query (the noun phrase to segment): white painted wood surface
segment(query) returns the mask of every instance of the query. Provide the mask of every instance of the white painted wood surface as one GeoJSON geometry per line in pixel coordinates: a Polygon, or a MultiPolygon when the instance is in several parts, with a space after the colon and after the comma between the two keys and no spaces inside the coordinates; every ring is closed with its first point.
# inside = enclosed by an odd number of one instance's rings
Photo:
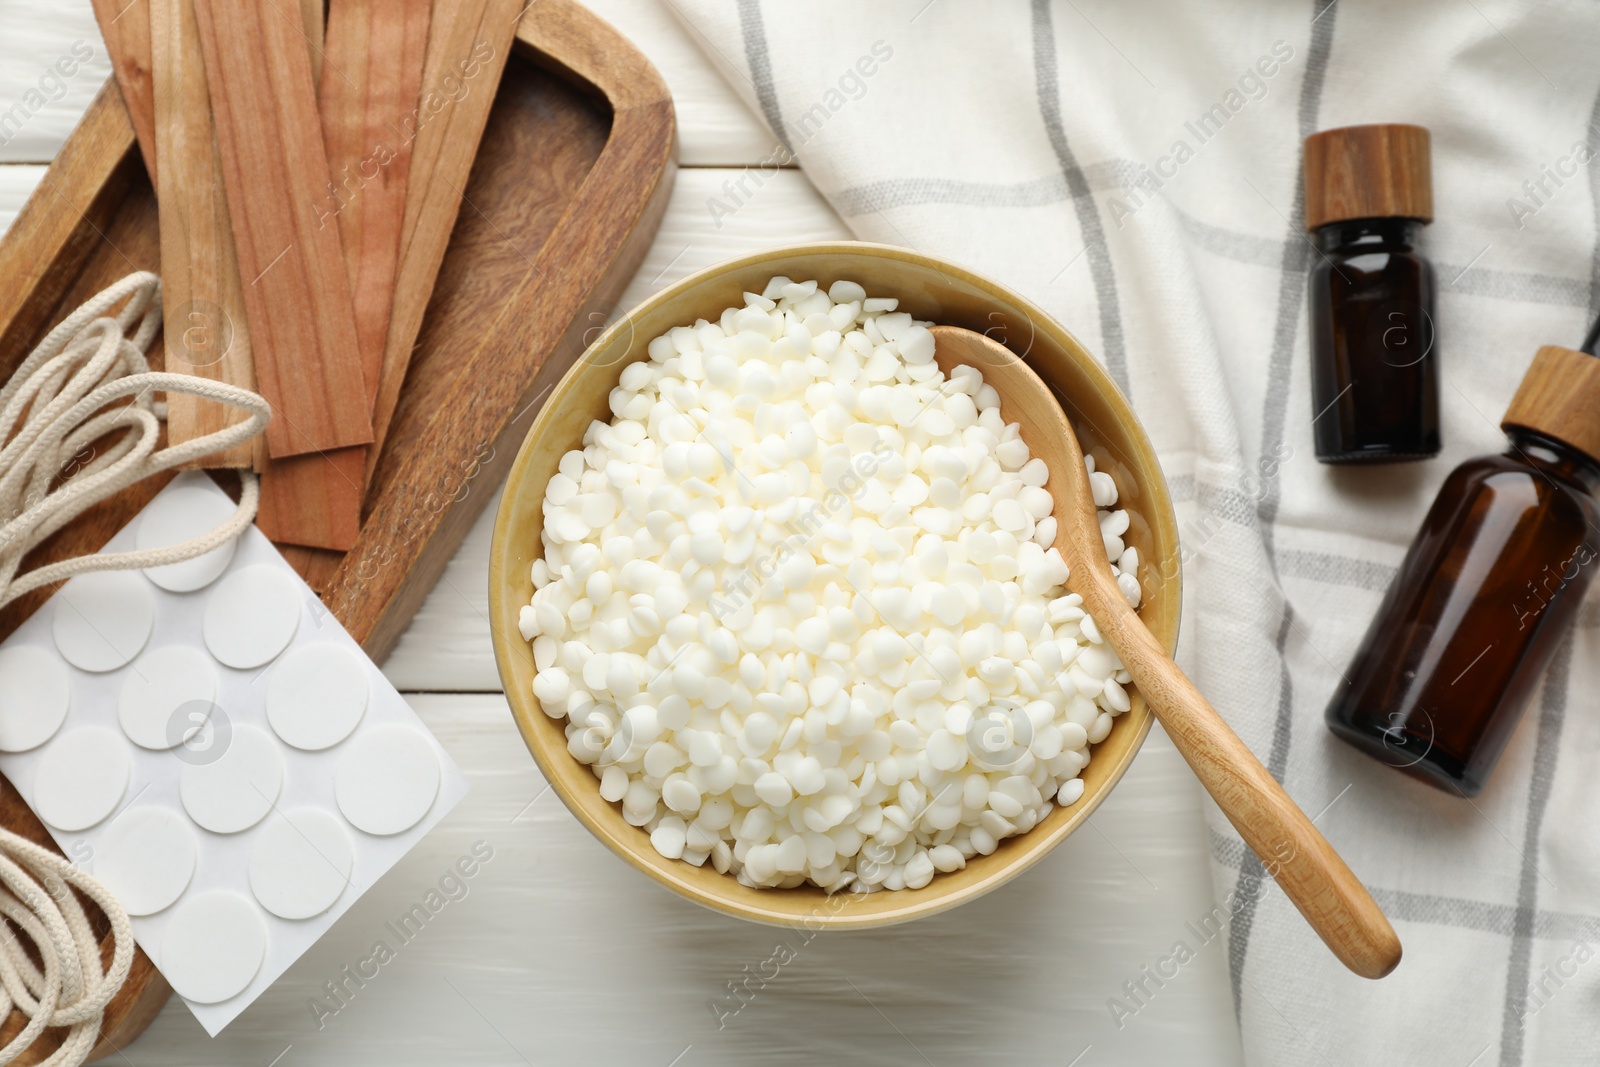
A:
{"type": "MultiPolygon", "coordinates": [[[[470,797],[240,1019],[212,1041],[175,1000],[141,1039],[107,1062],[132,1065],[243,1064],[678,1064],[858,1062],[906,1064],[1238,1064],[1240,1058],[1221,941],[1203,947],[1188,929],[1213,908],[1198,788],[1159,727],[1123,783],[1088,824],[1035,870],[989,897],[946,915],[882,932],[818,935],[754,926],[708,913],[658,888],[611,857],[546,791],[506,712],[488,643],[485,584],[490,518],[484,514],[384,668],[473,781],[470,797]],[[1119,1030],[1106,1003],[1183,939],[1199,953],[1119,1030]],[[403,946],[386,925],[422,901],[479,841],[494,854],[471,878],[443,885],[450,900],[403,946]],[[348,976],[380,939],[397,952],[364,986],[348,976]],[[779,968],[767,964],[781,942],[795,953],[779,968]],[[748,978],[743,1008],[728,987],[748,978]],[[327,999],[329,983],[343,983],[344,1001],[327,999]]],[[[849,237],[848,230],[798,171],[786,171],[719,227],[705,202],[736,169],[770,154],[772,137],[733,94],[666,0],[590,0],[656,63],[675,94],[683,163],[666,220],[622,307],[697,268],[773,243],[849,237]]],[[[20,101],[78,39],[93,45],[95,57],[36,111],[0,149],[0,231],[8,226],[109,69],[87,0],[0,0],[0,115],[20,101]]],[[[494,502],[499,486],[472,486],[494,502]]]]}

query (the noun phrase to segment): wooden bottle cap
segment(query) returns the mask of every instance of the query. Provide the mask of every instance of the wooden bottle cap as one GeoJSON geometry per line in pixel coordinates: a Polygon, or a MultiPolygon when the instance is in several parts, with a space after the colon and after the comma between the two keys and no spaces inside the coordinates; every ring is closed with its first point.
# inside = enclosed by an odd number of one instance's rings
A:
{"type": "Polygon", "coordinates": [[[1432,218],[1430,135],[1425,127],[1402,124],[1381,124],[1344,127],[1322,131],[1307,137],[1304,144],[1305,218],[1306,228],[1313,231],[1327,223],[1364,218],[1391,217],[1417,219],[1427,224],[1432,218]]]}
{"type": "Polygon", "coordinates": [[[1600,464],[1600,358],[1580,351],[1548,345],[1540,348],[1511,401],[1501,424],[1503,429],[1526,429],[1563,442],[1600,464]]]}

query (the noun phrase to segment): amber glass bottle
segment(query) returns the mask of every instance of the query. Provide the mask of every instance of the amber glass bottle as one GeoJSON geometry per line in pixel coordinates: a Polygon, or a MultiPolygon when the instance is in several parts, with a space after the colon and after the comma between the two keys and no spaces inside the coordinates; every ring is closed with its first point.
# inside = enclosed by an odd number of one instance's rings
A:
{"type": "Polygon", "coordinates": [[[1501,423],[1511,442],[1506,453],[1469,460],[1448,475],[1325,715],[1333,733],[1385,762],[1442,788],[1470,797],[1481,791],[1595,575],[1600,537],[1600,359],[1583,352],[1550,346],[1540,350],[1501,423]]]}
{"type": "Polygon", "coordinates": [[[1310,377],[1315,454],[1325,463],[1394,462],[1432,457],[1440,451],[1437,358],[1434,327],[1434,278],[1431,266],[1416,250],[1417,236],[1432,214],[1429,131],[1410,125],[1370,125],[1322,131],[1306,139],[1304,156],[1306,224],[1316,250],[1308,282],[1312,365],[1310,377]]]}

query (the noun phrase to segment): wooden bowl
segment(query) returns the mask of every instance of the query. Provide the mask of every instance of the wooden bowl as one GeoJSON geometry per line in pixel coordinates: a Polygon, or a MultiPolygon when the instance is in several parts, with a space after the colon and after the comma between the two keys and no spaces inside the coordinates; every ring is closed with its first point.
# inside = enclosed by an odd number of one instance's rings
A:
{"type": "Polygon", "coordinates": [[[519,636],[518,615],[533,593],[529,567],[541,553],[543,492],[563,453],[577,447],[590,420],[609,420],[608,396],[627,364],[647,358],[647,343],[670,327],[717,318],[725,307],[742,304],[742,291],[761,291],[774,274],[829,284],[838,279],[856,280],[873,296],[893,296],[917,318],[986,332],[1020,354],[1057,392],[1087,454],[1115,480],[1133,522],[1124,540],[1139,551],[1143,619],[1169,652],[1175,646],[1181,597],[1178,536],[1168,491],[1149,441],[1123,395],[1079,342],[1038,307],[1000,285],[954,265],[901,248],[862,243],[817,243],[773,248],[705,269],[657,293],[608,330],[563,377],[546,401],[515,459],[498,511],[491,549],[489,587],[492,636],[501,678],[515,720],[543,774],[569,809],[600,840],[639,871],[701,905],[741,918],[770,924],[873,928],[932,914],[973,899],[1022,873],[1075,830],[1091,814],[1127,769],[1149,730],[1152,714],[1137,693],[1081,774],[1086,787],[1078,803],[1052,813],[1029,832],[1008,839],[990,856],[976,856],[960,871],[937,875],[926,888],[830,897],[818,888],[754,889],[710,868],[667,859],[653,850],[646,832],[625,822],[619,806],[601,799],[595,774],[567,752],[563,721],[545,716],[531,690],[535,670],[530,645],[519,636]]]}

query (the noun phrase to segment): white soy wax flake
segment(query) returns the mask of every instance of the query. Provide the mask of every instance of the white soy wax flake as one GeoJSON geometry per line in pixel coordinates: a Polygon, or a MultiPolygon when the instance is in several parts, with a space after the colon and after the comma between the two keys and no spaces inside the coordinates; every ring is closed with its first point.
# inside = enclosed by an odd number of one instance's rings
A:
{"type": "Polygon", "coordinates": [[[380,836],[402,833],[421,821],[433,804],[440,782],[440,764],[433,748],[421,733],[405,726],[388,725],[368,729],[352,741],[336,771],[335,790],[339,809],[355,828],[380,836]]]}
{"type": "Polygon", "coordinates": [[[228,575],[210,590],[202,627],[206,647],[223,665],[244,670],[257,668],[276,658],[293,639],[301,619],[301,589],[287,573],[274,566],[257,565],[243,568],[228,575]]]}
{"type": "Polygon", "coordinates": [[[191,739],[208,718],[217,693],[217,674],[212,662],[204,653],[187,646],[174,645],[151,650],[137,659],[119,691],[118,721],[126,737],[142,748],[156,750],[170,749],[191,739]]]}
{"type": "Polygon", "coordinates": [[[285,743],[302,750],[321,750],[340,743],[354,731],[366,711],[370,694],[370,680],[362,659],[343,646],[323,642],[292,648],[272,670],[266,684],[266,713],[273,730],[285,743]]]}
{"type": "Polygon", "coordinates": [[[131,757],[127,745],[113,730],[92,726],[76,728],[60,735],[44,750],[34,770],[32,809],[49,825],[65,832],[78,832],[96,825],[112,814],[123,799],[131,773],[131,757]]]}
{"type": "Polygon", "coordinates": [[[268,934],[265,921],[249,900],[237,893],[215,890],[195,895],[173,912],[165,928],[159,952],[159,967],[162,974],[180,996],[197,1004],[216,1004],[243,993],[258,973],[266,953],[268,934]]]}
{"type": "Polygon", "coordinates": [[[200,826],[215,833],[234,834],[256,825],[272,809],[282,789],[285,759],[268,733],[248,725],[220,726],[213,724],[207,747],[185,747],[180,753],[186,764],[179,777],[180,798],[186,812],[200,826]]]}
{"type": "Polygon", "coordinates": [[[147,580],[138,574],[120,570],[85,573],[69,580],[53,599],[52,633],[59,653],[72,665],[84,671],[101,673],[118,669],[132,660],[143,648],[152,630],[156,611],[155,595],[147,580]]]}
{"type": "Polygon", "coordinates": [[[175,903],[190,884],[196,865],[198,848],[194,832],[182,817],[163,807],[137,807],[123,813],[106,828],[95,847],[92,870],[131,915],[140,916],[158,913],[175,903]]]}
{"type": "Polygon", "coordinates": [[[53,737],[64,721],[70,706],[70,682],[67,669],[58,659],[43,648],[23,645],[0,650],[0,751],[15,753],[34,749],[53,737]]]}
{"type": "MultiPolygon", "coordinates": [[[[564,724],[568,751],[597,775],[599,793],[665,857],[714,868],[751,887],[814,884],[829,892],[918,889],[1049,817],[1053,803],[1079,799],[1090,746],[1130,704],[1125,672],[1066,583],[1047,465],[1000,415],[998,394],[972,366],[940,370],[931,324],[846,278],[826,282],[778,277],[709,323],[671,329],[621,375],[609,423],[593,422],[546,487],[541,558],[531,568],[535,592],[517,620],[537,666],[532,688],[544,713],[564,724]]],[[[1137,604],[1137,558],[1123,543],[1134,517],[1116,510],[1116,483],[1086,459],[1106,552],[1120,563],[1122,594],[1137,604]]]]}
{"type": "MultiPolygon", "coordinates": [[[[177,486],[157,496],[141,514],[134,547],[141,551],[171,547],[207,534],[229,519],[237,508],[231,501],[198,485],[177,486]]],[[[194,559],[144,569],[144,574],[159,587],[172,592],[191,592],[211,584],[226,570],[235,553],[237,542],[235,538],[194,559]]]]}
{"type": "Polygon", "coordinates": [[[250,856],[248,870],[250,888],[259,903],[270,913],[286,920],[302,920],[321,914],[336,902],[349,882],[354,860],[354,849],[349,835],[334,816],[318,808],[299,808],[277,814],[261,829],[250,856]]]}

